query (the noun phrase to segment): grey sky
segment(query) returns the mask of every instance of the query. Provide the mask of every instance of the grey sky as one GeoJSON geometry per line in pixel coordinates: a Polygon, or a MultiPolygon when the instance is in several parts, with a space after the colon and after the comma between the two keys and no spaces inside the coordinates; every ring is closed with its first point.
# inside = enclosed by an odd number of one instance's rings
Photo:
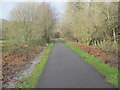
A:
{"type": "MultiPolygon", "coordinates": [[[[9,18],[9,14],[12,9],[15,8],[16,4],[16,2],[0,2],[0,18],[8,19],[9,18]]],[[[65,2],[52,2],[52,5],[56,10],[59,14],[61,17],[62,13],[63,15],[64,9],[65,2]]]]}

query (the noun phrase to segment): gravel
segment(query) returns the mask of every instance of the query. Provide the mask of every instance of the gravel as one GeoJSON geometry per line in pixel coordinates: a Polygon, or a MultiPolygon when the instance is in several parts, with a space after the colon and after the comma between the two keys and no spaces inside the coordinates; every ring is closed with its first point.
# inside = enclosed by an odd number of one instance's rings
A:
{"type": "Polygon", "coordinates": [[[19,84],[17,83],[22,80],[24,78],[29,77],[30,73],[34,70],[37,64],[41,61],[40,54],[37,54],[36,57],[31,60],[30,63],[29,62],[26,66],[25,64],[25,69],[24,70],[20,70],[19,73],[16,74],[16,76],[3,86],[1,87],[6,88],[15,88],[15,86],[19,84]]]}

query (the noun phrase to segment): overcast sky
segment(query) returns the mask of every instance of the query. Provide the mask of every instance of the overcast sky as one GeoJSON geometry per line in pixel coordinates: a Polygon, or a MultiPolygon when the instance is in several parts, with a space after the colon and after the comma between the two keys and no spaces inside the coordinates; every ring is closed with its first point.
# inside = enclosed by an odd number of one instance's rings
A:
{"type": "MultiPolygon", "coordinates": [[[[39,2],[43,1],[47,2],[45,1],[49,2],[48,1],[52,2],[52,4],[56,9],[57,13],[58,11],[60,16],[64,13],[65,6],[65,2],[67,2],[71,0],[1,0],[0,1],[0,18],[8,19],[9,18],[9,14],[12,9],[15,8],[17,2],[39,2]]],[[[108,2],[113,1],[111,2],[116,2],[120,1],[120,0],[78,0],[81,2],[88,2],[92,1],[99,2],[97,1],[101,2],[105,2],[104,1],[108,2]]],[[[76,0],[72,0],[71,1],[75,1],[76,0]]]]}
{"type": "MultiPolygon", "coordinates": [[[[15,8],[17,2],[0,2],[0,18],[8,19],[9,18],[9,14],[12,9],[15,8]]],[[[65,2],[51,2],[53,7],[55,7],[56,11],[58,12],[60,16],[63,14],[65,5],[65,2]]]]}

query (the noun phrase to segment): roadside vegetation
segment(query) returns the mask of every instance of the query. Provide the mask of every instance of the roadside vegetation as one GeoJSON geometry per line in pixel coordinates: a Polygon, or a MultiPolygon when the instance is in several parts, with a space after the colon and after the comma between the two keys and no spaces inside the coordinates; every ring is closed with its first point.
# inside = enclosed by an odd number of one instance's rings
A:
{"type": "Polygon", "coordinates": [[[110,58],[109,60],[106,60],[106,64],[112,64],[110,65],[118,68],[118,35],[120,24],[119,26],[118,19],[118,2],[67,2],[66,5],[65,12],[61,21],[59,29],[60,29],[62,33],[62,37],[66,40],[68,41],[77,43],[79,46],[79,44],[83,44],[86,45],[91,46],[102,49],[105,53],[110,55],[114,58],[110,58]]]}
{"type": "Polygon", "coordinates": [[[0,33],[0,47],[2,47],[2,60],[1,58],[2,63],[0,63],[2,67],[2,76],[3,76],[2,80],[3,86],[13,78],[19,71],[23,69],[25,65],[26,65],[34,58],[36,54],[43,52],[41,55],[42,60],[37,66],[35,70],[31,73],[30,77],[27,78],[23,80],[19,87],[22,88],[28,88],[35,87],[35,85],[39,76],[40,73],[41,75],[42,70],[45,65],[47,59],[51,48],[52,48],[53,44],[51,44],[53,39],[62,37],[65,41],[62,41],[74,51],[80,55],[90,64],[98,70],[101,74],[105,76],[106,81],[107,81],[118,87],[118,76],[117,78],[118,73],[117,68],[120,69],[118,59],[118,35],[120,27],[119,23],[118,22],[118,3],[116,2],[66,2],[66,6],[63,15],[59,18],[55,8],[52,7],[51,3],[47,2],[42,2],[38,3],[34,2],[22,2],[20,3],[16,3],[16,7],[12,9],[9,15],[9,19],[5,20],[6,19],[1,19],[0,22],[2,21],[2,27],[0,27],[1,32],[3,33],[0,33]],[[84,50],[84,46],[89,54],[88,54],[77,48],[83,48],[84,50]],[[101,53],[105,57],[101,58],[95,58],[101,56],[101,53]],[[99,49],[100,53],[97,53],[99,49]],[[89,49],[87,48],[85,47],[89,47],[89,49]],[[80,46],[83,45],[82,47],[80,46]],[[103,53],[100,52],[105,52],[103,53]]]}
{"type": "Polygon", "coordinates": [[[48,45],[44,47],[43,51],[40,55],[41,59],[41,61],[36,67],[34,70],[28,77],[21,80],[19,84],[18,82],[18,85],[15,87],[18,88],[35,88],[38,80],[39,80],[43,70],[46,64],[46,62],[50,53],[51,50],[54,44],[52,43],[54,42],[51,43],[48,45]]]}
{"type": "Polygon", "coordinates": [[[50,3],[18,3],[14,9],[10,12],[10,15],[9,20],[2,20],[3,25],[2,26],[3,35],[2,39],[5,40],[10,41],[10,44],[8,41],[9,47],[9,51],[11,47],[12,46],[17,46],[22,44],[33,45],[43,45],[45,43],[49,43],[51,38],[52,30],[55,24],[57,19],[57,15],[53,7],[51,7],[50,3]]]}
{"type": "Polygon", "coordinates": [[[61,37],[62,39],[68,42],[63,42],[74,51],[81,56],[99,72],[104,76],[105,76],[105,80],[110,83],[117,87],[119,86],[119,81],[118,79],[120,78],[118,70],[120,70],[119,64],[120,64],[118,60],[119,59],[118,54],[119,50],[118,52],[119,43],[118,40],[119,34],[120,24],[118,21],[118,15],[119,17],[118,9],[119,3],[117,2],[68,2],[66,3],[65,12],[62,18],[63,18],[59,24],[60,26],[59,28],[61,32],[61,37]]]}
{"type": "Polygon", "coordinates": [[[16,7],[12,9],[9,15],[9,19],[5,20],[6,19],[2,19],[2,28],[1,27],[2,31],[2,37],[0,37],[0,47],[2,47],[2,73],[3,77],[2,80],[3,86],[8,82],[22,69],[34,58],[36,54],[40,53],[43,49],[43,47],[50,43],[51,43],[52,34],[54,29],[54,25],[56,24],[57,18],[57,14],[55,10],[51,5],[49,2],[44,2],[40,3],[30,2],[29,3],[25,2],[20,2],[22,3],[16,3],[16,7]]]}
{"type": "Polygon", "coordinates": [[[118,70],[114,67],[109,66],[109,65],[104,63],[96,57],[92,56],[78,48],[69,43],[65,41],[61,40],[62,42],[72,50],[83,58],[86,62],[90,64],[100,73],[104,76],[106,81],[117,87],[119,86],[118,83],[118,77],[120,77],[119,73],[118,75],[118,70]]]}

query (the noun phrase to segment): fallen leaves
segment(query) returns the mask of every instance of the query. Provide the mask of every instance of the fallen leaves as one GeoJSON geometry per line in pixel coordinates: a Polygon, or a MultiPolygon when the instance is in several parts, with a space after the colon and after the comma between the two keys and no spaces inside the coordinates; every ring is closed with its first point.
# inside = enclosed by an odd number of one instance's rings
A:
{"type": "Polygon", "coordinates": [[[105,63],[115,67],[118,67],[118,60],[117,56],[118,55],[114,56],[110,54],[106,54],[101,48],[98,48],[84,44],[82,44],[74,42],[69,42],[72,44],[77,47],[90,54],[91,55],[92,55],[99,58],[101,60],[105,63]]]}
{"type": "Polygon", "coordinates": [[[2,83],[4,84],[14,77],[20,70],[24,68],[27,63],[30,62],[30,61],[35,55],[37,51],[37,54],[39,50],[39,53],[42,49],[43,48],[39,46],[35,47],[31,47],[30,46],[26,45],[20,45],[19,51],[17,52],[14,51],[10,52],[6,52],[2,54],[2,61],[1,59],[2,66],[1,64],[2,68],[2,74],[3,78],[2,79],[2,83]],[[29,47],[31,48],[28,49],[22,48],[20,47],[29,47]]]}

